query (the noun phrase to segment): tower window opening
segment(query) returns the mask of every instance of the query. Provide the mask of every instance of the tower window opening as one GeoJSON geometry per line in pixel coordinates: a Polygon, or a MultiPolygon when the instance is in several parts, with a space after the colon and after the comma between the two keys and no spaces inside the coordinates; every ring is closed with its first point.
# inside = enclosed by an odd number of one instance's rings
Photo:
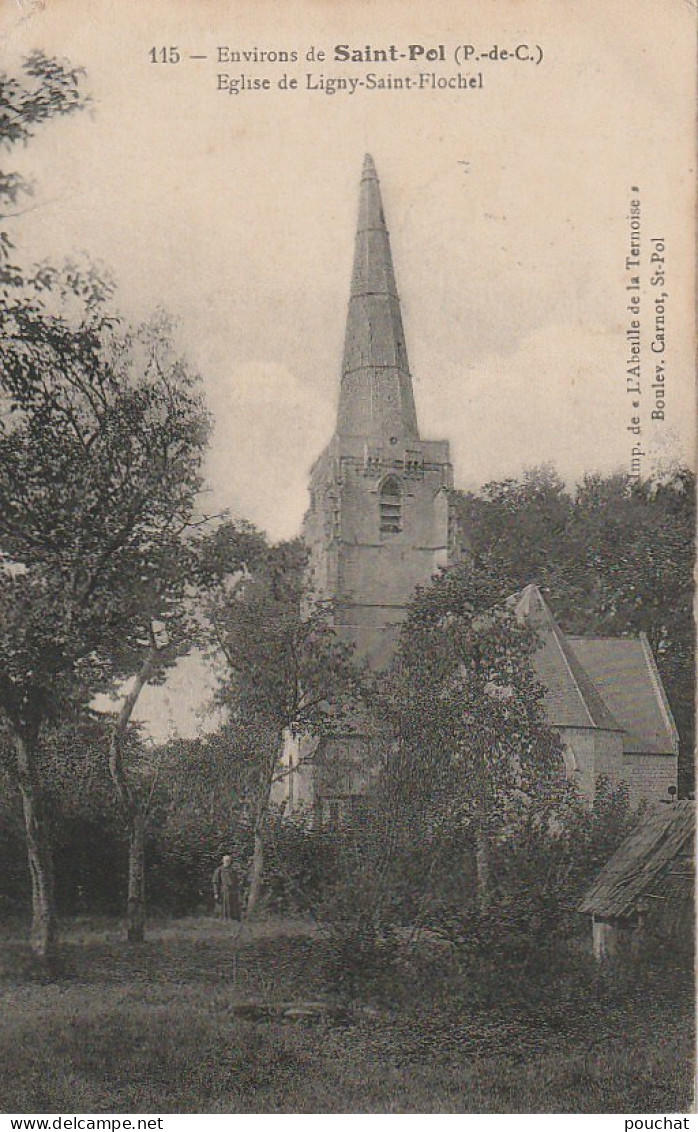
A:
{"type": "Polygon", "coordinates": [[[405,454],[405,473],[409,476],[420,477],[423,473],[423,461],[420,452],[407,450],[405,454]]]}
{"type": "Polygon", "coordinates": [[[400,532],[402,528],[402,494],[400,482],[396,477],[389,477],[384,482],[380,490],[379,508],[380,534],[395,534],[400,532]]]}

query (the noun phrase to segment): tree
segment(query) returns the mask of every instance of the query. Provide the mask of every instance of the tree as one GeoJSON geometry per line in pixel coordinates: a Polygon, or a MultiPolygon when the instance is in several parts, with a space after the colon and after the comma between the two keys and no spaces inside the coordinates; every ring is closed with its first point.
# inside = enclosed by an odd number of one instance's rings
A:
{"type": "Polygon", "coordinates": [[[453,497],[461,538],[461,555],[476,572],[500,580],[502,591],[514,593],[532,581],[542,586],[566,632],[590,635],[647,634],[668,692],[681,737],[680,783],[684,791],[692,789],[693,768],[695,667],[693,617],[693,567],[695,552],[695,477],[689,469],[677,467],[637,484],[620,475],[590,475],[571,493],[551,468],[534,469],[521,480],[487,484],[478,495],[455,492],[453,497]]]}
{"type": "Polygon", "coordinates": [[[151,682],[160,682],[168,669],[202,640],[201,606],[209,587],[227,577],[235,577],[249,570],[259,557],[264,540],[249,524],[226,522],[210,530],[213,522],[190,515],[188,521],[177,529],[164,525],[148,551],[149,584],[139,590],[129,626],[111,658],[117,672],[126,674],[136,667],[135,674],[112,721],[109,744],[109,766],[116,793],[126,819],[129,844],[127,913],[127,938],[134,943],[144,939],[146,907],[145,886],[145,856],[146,816],[141,795],[125,768],[122,752],[135,706],[144,687],[151,682]]]}
{"type": "Polygon", "coordinates": [[[49,274],[36,288],[17,294],[0,312],[0,331],[5,342],[0,367],[0,709],[13,737],[15,773],[23,803],[33,898],[32,946],[43,957],[50,952],[55,934],[53,872],[39,751],[42,731],[51,721],[89,702],[95,692],[138,669],[144,678],[143,648],[152,647],[153,615],[177,600],[167,565],[181,548],[183,536],[195,519],[208,422],[195,378],[169,348],[166,322],[160,319],[133,330],[122,328],[110,308],[110,289],[71,270],[49,274]]]}
{"type": "Polygon", "coordinates": [[[491,900],[491,861],[493,841],[505,831],[519,808],[533,809],[543,821],[563,787],[564,775],[559,737],[546,723],[542,701],[543,691],[534,674],[531,659],[537,644],[535,633],[518,621],[506,604],[494,604],[495,583],[464,566],[442,573],[430,587],[418,591],[411,605],[385,690],[383,717],[389,720],[396,741],[386,763],[386,775],[395,813],[415,844],[438,844],[455,829],[466,830],[474,851],[477,905],[485,912],[491,900]]]}
{"type": "Polygon", "coordinates": [[[253,741],[242,745],[251,759],[254,845],[246,913],[252,914],[258,902],[263,878],[266,835],[272,787],[282,774],[281,759],[287,734],[311,734],[319,741],[351,728],[351,715],[361,696],[361,672],[351,661],[351,649],[340,641],[333,626],[331,607],[321,604],[304,608],[304,575],[306,556],[301,544],[294,542],[271,547],[262,568],[252,577],[240,577],[232,587],[221,588],[208,605],[208,616],[215,646],[226,662],[217,699],[227,710],[232,727],[244,730],[253,741]]]}
{"type": "Polygon", "coordinates": [[[571,631],[617,635],[646,633],[668,693],[681,739],[679,759],[679,783],[682,793],[692,790],[695,729],[695,631],[693,619],[695,544],[695,475],[686,468],[677,468],[669,478],[659,477],[631,485],[623,478],[587,477],[575,498],[575,555],[589,575],[589,599],[585,612],[560,605],[571,631]]]}
{"type": "MultiPolygon", "coordinates": [[[[25,144],[33,137],[38,126],[53,118],[70,114],[85,107],[88,103],[81,87],[84,72],[65,61],[47,57],[43,52],[35,51],[23,61],[21,78],[0,74],[0,146],[10,149],[18,144],[25,144]]],[[[33,186],[17,173],[0,171],[0,223],[12,216],[21,196],[31,194],[33,186]]],[[[0,286],[18,284],[22,278],[20,270],[8,262],[13,245],[8,233],[2,229],[0,233],[0,286]]]]}
{"type": "Polygon", "coordinates": [[[513,479],[486,483],[478,494],[455,491],[452,499],[460,542],[460,556],[471,562],[480,574],[499,579],[502,592],[519,590],[533,579],[541,585],[553,584],[561,568],[569,557],[568,540],[573,511],[573,500],[555,469],[548,465],[528,470],[520,481],[513,479]]]}

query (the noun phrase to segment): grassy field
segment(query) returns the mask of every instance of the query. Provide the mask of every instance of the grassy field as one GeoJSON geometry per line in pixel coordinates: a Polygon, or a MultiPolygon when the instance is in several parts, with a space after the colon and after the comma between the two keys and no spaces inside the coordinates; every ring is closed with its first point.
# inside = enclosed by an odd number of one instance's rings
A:
{"type": "Polygon", "coordinates": [[[641,993],[608,1010],[590,1003],[588,1013],[560,1024],[502,1009],[444,1009],[428,999],[417,980],[394,1002],[368,994],[343,1010],[328,992],[324,974],[325,942],[300,924],[274,922],[247,929],[237,945],[225,926],[203,918],[152,927],[147,944],[129,947],[121,942],[118,927],[73,923],[63,940],[58,974],[51,982],[32,969],[18,938],[8,935],[0,945],[0,1103],[3,1112],[304,1113],[686,1112],[692,1105],[692,1004],[641,993]],[[336,1004],[329,1014],[278,1016],[277,1006],[312,999],[336,1004]],[[243,1016],[245,1002],[266,1015],[258,1019],[243,1016]]]}

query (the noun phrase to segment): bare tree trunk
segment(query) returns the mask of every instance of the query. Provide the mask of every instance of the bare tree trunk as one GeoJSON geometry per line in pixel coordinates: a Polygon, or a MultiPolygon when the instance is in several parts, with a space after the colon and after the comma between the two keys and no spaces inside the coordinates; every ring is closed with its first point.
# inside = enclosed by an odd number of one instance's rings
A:
{"type": "Polygon", "coordinates": [[[129,817],[129,855],[127,911],[127,938],[129,942],[139,943],[144,942],[146,905],[145,890],[145,817],[140,801],[136,799],[129,817]]]}
{"type": "Polygon", "coordinates": [[[480,825],[475,832],[475,862],[477,905],[480,913],[486,913],[491,905],[491,878],[489,844],[484,829],[480,825]]]}
{"type": "Polygon", "coordinates": [[[129,783],[122,761],[122,743],[134,708],[141,691],[153,674],[158,651],[153,641],[140,670],[128,694],[125,698],[111,734],[109,754],[109,768],[117,796],[125,812],[129,846],[127,909],[126,918],[127,938],[129,942],[141,943],[145,937],[146,904],[145,881],[145,815],[142,802],[129,783]]]}
{"type": "Polygon", "coordinates": [[[479,783],[474,815],[474,829],[476,896],[478,911],[482,914],[487,913],[491,905],[491,864],[490,845],[487,831],[488,827],[487,816],[488,810],[486,790],[486,776],[484,768],[484,760],[480,757],[478,778],[479,783]]]}
{"type": "MultiPolygon", "coordinates": [[[[255,820],[253,855],[249,873],[249,887],[245,913],[248,917],[253,914],[258,903],[261,891],[264,871],[266,830],[271,791],[278,759],[278,751],[274,751],[263,766],[260,778],[255,820]]],[[[283,750],[283,732],[279,741],[279,750],[283,750]]]]}
{"type": "Polygon", "coordinates": [[[30,945],[35,954],[45,961],[51,959],[56,939],[56,923],[53,862],[50,841],[36,768],[36,736],[23,730],[15,732],[14,736],[19,786],[22,799],[26,836],[28,860],[32,889],[32,922],[30,936],[30,945]]]}
{"type": "Polygon", "coordinates": [[[249,875],[249,888],[246,909],[246,916],[253,915],[259,900],[264,870],[265,850],[263,820],[255,823],[253,855],[249,875]]]}

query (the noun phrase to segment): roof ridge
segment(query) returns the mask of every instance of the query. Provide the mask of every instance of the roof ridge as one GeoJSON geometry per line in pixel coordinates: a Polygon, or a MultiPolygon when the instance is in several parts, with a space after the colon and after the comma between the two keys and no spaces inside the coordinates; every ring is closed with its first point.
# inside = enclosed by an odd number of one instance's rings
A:
{"type": "Polygon", "coordinates": [[[575,673],[568,657],[563,634],[557,623],[553,620],[551,627],[552,633],[571,679],[584,709],[593,727],[597,725],[575,673]]]}
{"type": "Polygon", "coordinates": [[[622,723],[625,731],[624,750],[627,754],[676,755],[678,736],[673,718],[649,642],[644,634],[640,633],[631,637],[596,637],[570,636],[568,642],[616,719],[622,723]]]}
{"type": "Polygon", "coordinates": [[[515,608],[521,616],[528,619],[535,628],[537,619],[535,613],[531,608],[531,598],[537,598],[543,628],[551,634],[561,657],[574,692],[586,715],[592,728],[625,733],[626,729],[618,721],[604,700],[562,629],[557,622],[539,588],[535,583],[530,583],[519,592],[515,608]]]}
{"type": "Polygon", "coordinates": [[[683,804],[684,800],[671,806],[655,809],[631,831],[602,869],[586,893],[579,907],[581,912],[591,912],[600,916],[623,916],[662,872],[684,849],[695,833],[695,803],[683,804]]]}
{"type": "Polygon", "coordinates": [[[581,661],[575,653],[572,645],[562,629],[555,625],[563,640],[567,662],[570,667],[570,671],[586,709],[594,726],[604,730],[614,730],[625,732],[626,728],[621,725],[612,712],[581,661]],[[600,718],[603,722],[596,721],[593,709],[597,704],[600,711],[600,718]],[[570,664],[570,652],[574,663],[570,664]]]}
{"type": "Polygon", "coordinates": [[[619,635],[613,636],[589,635],[573,633],[567,634],[568,640],[593,641],[626,642],[634,641],[638,642],[644,634],[641,631],[636,634],[623,636],[619,635]]]}
{"type": "Polygon", "coordinates": [[[648,638],[644,632],[640,632],[639,637],[652,683],[657,695],[663,715],[678,749],[679,735],[664,688],[648,638]]]}

